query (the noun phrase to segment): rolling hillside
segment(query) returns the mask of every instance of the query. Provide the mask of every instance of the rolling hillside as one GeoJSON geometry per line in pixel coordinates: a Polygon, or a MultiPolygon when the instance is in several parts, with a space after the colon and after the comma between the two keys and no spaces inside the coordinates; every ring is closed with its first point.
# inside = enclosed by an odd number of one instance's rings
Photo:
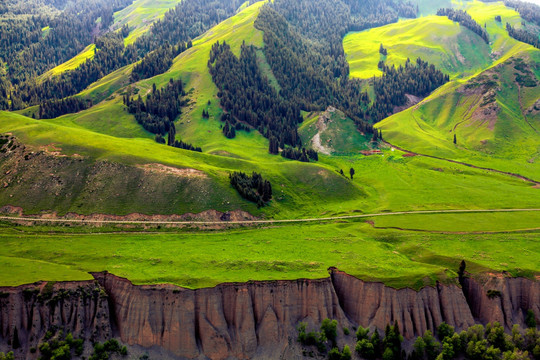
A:
{"type": "MultiPolygon", "coordinates": [[[[345,35],[343,43],[351,77],[360,79],[371,100],[376,100],[370,78],[381,74],[377,67],[381,42],[388,50],[387,64],[400,65],[419,56],[451,76],[451,81],[411,108],[398,113],[377,124],[389,146],[360,131],[350,116],[332,107],[305,111],[298,129],[304,145],[319,151],[319,162],[302,163],[268,153],[269,140],[256,130],[238,131],[234,140],[223,136],[219,92],[208,70],[211,48],[217,41],[229,44],[236,57],[243,43],[256,47],[258,67],[275,90],[281,87],[265,54],[264,34],[254,26],[264,2],[243,5],[238,13],[193,40],[193,46],[176,57],[165,73],[130,84],[133,63],[104,76],[76,96],[93,100],[90,109],[48,120],[34,120],[38,106],[15,112],[0,112],[1,151],[0,156],[0,206],[21,207],[2,210],[45,216],[106,214],[112,216],[136,213],[168,217],[196,213],[219,221],[222,212],[269,219],[296,219],[415,210],[476,209],[532,209],[538,207],[538,184],[492,170],[515,173],[540,181],[540,85],[540,51],[510,38],[495,16],[519,27],[520,15],[499,3],[485,4],[474,1],[453,4],[467,9],[478,22],[485,23],[491,38],[490,45],[469,30],[445,18],[431,15],[345,35]],[[157,143],[128,112],[122,101],[127,92],[146,96],[167,85],[170,79],[181,79],[185,84],[187,104],[175,123],[177,139],[202,147],[202,153],[178,149],[157,143]],[[245,200],[230,186],[229,174],[234,171],[258,172],[273,185],[273,200],[264,208],[245,200]],[[379,150],[369,157],[360,152],[364,150],[379,150]]],[[[97,235],[61,234],[52,236],[46,252],[39,241],[49,230],[60,231],[61,227],[23,228],[22,236],[36,236],[21,249],[14,245],[19,234],[9,226],[0,230],[0,239],[9,245],[0,254],[3,271],[16,273],[12,284],[39,279],[40,272],[23,273],[29,263],[54,279],[87,278],[87,271],[109,270],[140,283],[168,282],[196,288],[221,282],[325,276],[327,267],[336,266],[364,279],[381,280],[396,287],[421,286],[455,278],[454,268],[465,257],[474,271],[508,271],[514,275],[535,276],[538,272],[537,211],[517,214],[393,215],[363,223],[350,222],[216,231],[163,234],[130,234],[124,243],[122,236],[97,235]],[[509,248],[508,239],[514,239],[525,251],[506,263],[503,255],[509,248]],[[118,258],[104,257],[98,246],[118,248],[118,258]],[[489,247],[491,237],[474,232],[496,232],[497,246],[489,247]],[[241,246],[251,250],[239,255],[241,246]],[[515,238],[503,234],[518,231],[515,238]],[[77,247],[67,246],[78,238],[77,247]],[[63,254],[54,259],[57,250],[63,254]]],[[[148,31],[148,25],[178,1],[154,2],[139,0],[115,15],[115,29],[127,23],[133,27],[126,43],[148,31]]],[[[56,69],[60,71],[76,66],[82,55],[56,69]]],[[[431,4],[422,2],[421,13],[432,14],[431,4]]],[[[148,230],[126,227],[127,232],[148,230]]]]}

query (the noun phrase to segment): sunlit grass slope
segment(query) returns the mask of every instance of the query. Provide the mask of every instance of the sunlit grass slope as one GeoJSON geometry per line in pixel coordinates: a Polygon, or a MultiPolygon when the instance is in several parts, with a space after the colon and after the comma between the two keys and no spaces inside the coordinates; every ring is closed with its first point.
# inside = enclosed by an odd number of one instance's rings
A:
{"type": "MultiPolygon", "coordinates": [[[[120,11],[114,13],[114,29],[120,29],[123,25],[128,25],[130,29],[130,34],[125,40],[125,45],[131,44],[139,37],[148,31],[153,23],[157,20],[163,17],[166,12],[182,0],[135,0],[132,4],[120,11]]],[[[73,58],[57,66],[38,77],[38,81],[42,81],[48,78],[59,75],[67,71],[74,70],[87,60],[94,58],[95,48],[95,44],[89,44],[83,51],[73,58]]],[[[47,26],[44,30],[44,34],[48,33],[49,29],[47,26]]]]}
{"type": "Polygon", "coordinates": [[[385,60],[388,65],[403,65],[408,57],[413,61],[419,57],[433,64],[446,73],[456,77],[465,74],[472,74],[490,64],[490,48],[482,39],[468,29],[464,28],[444,17],[434,16],[429,16],[416,19],[401,21],[397,23],[356,33],[351,33],[346,36],[343,43],[351,71],[351,77],[366,79],[375,76],[379,76],[383,74],[378,68],[379,60],[385,60]],[[388,56],[384,57],[378,52],[381,42],[388,51],[388,56]]]}
{"type": "Polygon", "coordinates": [[[83,63],[87,60],[93,58],[95,54],[95,48],[96,50],[95,44],[90,44],[92,45],[87,46],[83,51],[73,58],[62,64],[57,66],[56,67],[41,75],[38,79],[38,81],[44,80],[50,77],[56,76],[64,72],[76,69],[83,63]]]}
{"type": "Polygon", "coordinates": [[[537,86],[517,88],[516,76],[520,61],[534,68],[540,59],[540,51],[531,49],[515,56],[478,76],[466,81],[449,83],[419,105],[385,119],[378,126],[385,134],[385,139],[393,144],[416,152],[468,162],[477,165],[516,173],[530,177],[536,180],[540,179],[540,113],[531,110],[540,97],[540,78],[537,73],[533,75],[537,82],[537,86]],[[455,134],[457,139],[457,145],[452,142],[455,134]],[[495,100],[486,106],[490,98],[495,100]]]}
{"type": "MultiPolygon", "coordinates": [[[[225,41],[230,44],[234,53],[239,56],[241,43],[245,42],[259,48],[263,47],[262,33],[253,26],[263,2],[260,2],[244,9],[236,15],[221,23],[193,41],[193,47],[180,55],[175,59],[170,70],[163,74],[131,85],[133,89],[137,88],[143,98],[151,88],[153,83],[160,87],[166,84],[170,78],[181,78],[186,84],[186,89],[190,91],[188,97],[191,103],[176,122],[177,136],[183,140],[202,146],[204,151],[239,158],[250,158],[255,155],[264,159],[274,158],[267,154],[268,141],[256,132],[247,133],[240,132],[235,140],[228,140],[222,135],[220,118],[221,112],[217,95],[218,90],[212,80],[207,67],[211,46],[218,41],[225,41]],[[210,119],[202,119],[203,108],[210,112],[210,119]]],[[[94,103],[104,101],[96,107],[77,114],[72,114],[54,121],[62,122],[67,119],[87,128],[111,135],[123,134],[119,136],[137,137],[141,136],[148,137],[148,134],[142,134],[132,115],[118,112],[123,107],[121,94],[128,81],[132,66],[128,66],[114,72],[93,84],[79,95],[93,99],[94,103]]],[[[262,57],[261,66],[266,64],[262,57]]]]}
{"type": "MultiPolygon", "coordinates": [[[[466,260],[468,272],[507,271],[511,274],[532,277],[540,272],[540,246],[537,233],[473,235],[457,234],[453,236],[393,230],[375,230],[367,223],[349,222],[348,223],[277,226],[266,228],[192,233],[187,232],[143,234],[134,233],[106,234],[73,233],[69,234],[56,233],[47,228],[0,229],[0,286],[28,283],[40,280],[84,280],[89,278],[88,271],[109,271],[117,275],[126,277],[138,284],[171,283],[192,288],[209,287],[225,282],[245,282],[251,280],[278,280],[328,277],[328,267],[334,266],[364,280],[382,281],[391,286],[419,288],[426,285],[434,285],[436,281],[455,282],[460,261],[466,260]]],[[[481,220],[482,215],[473,215],[472,219],[481,220]]]]}
{"type": "Polygon", "coordinates": [[[133,43],[136,39],[149,30],[153,22],[163,17],[164,14],[171,8],[175,7],[181,0],[135,0],[131,5],[114,14],[115,28],[120,28],[126,24],[130,27],[130,34],[125,40],[126,45],[133,43]]]}

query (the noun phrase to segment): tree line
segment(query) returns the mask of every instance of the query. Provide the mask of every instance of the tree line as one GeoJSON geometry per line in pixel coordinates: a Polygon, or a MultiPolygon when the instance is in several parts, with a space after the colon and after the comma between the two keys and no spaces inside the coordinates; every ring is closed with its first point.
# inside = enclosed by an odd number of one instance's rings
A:
{"type": "Polygon", "coordinates": [[[156,50],[148,54],[138,63],[134,65],[130,78],[130,82],[136,82],[143,79],[150,78],[165,72],[172,66],[173,59],[181,53],[192,46],[192,42],[190,40],[188,43],[182,42],[175,46],[172,46],[167,43],[161,46],[156,50]]]}
{"type": "Polygon", "coordinates": [[[311,160],[318,161],[318,153],[314,150],[310,149],[306,149],[302,147],[303,148],[286,148],[281,152],[281,156],[288,159],[295,160],[303,162],[308,162],[311,160]]]}
{"type": "MultiPolygon", "coordinates": [[[[373,105],[366,92],[362,90],[362,81],[348,78],[349,69],[346,60],[343,66],[338,66],[332,51],[313,40],[308,41],[276,10],[292,7],[288,12],[296,14],[296,18],[310,18],[310,27],[315,29],[320,19],[319,26],[326,28],[329,20],[321,14],[319,18],[315,9],[313,15],[304,12],[303,1],[289,2],[277,0],[274,4],[263,7],[255,24],[257,28],[264,31],[265,55],[281,88],[280,95],[297,103],[306,111],[321,111],[330,105],[339,108],[352,118],[363,133],[374,134],[372,124],[391,114],[395,106],[400,106],[406,103],[405,93],[424,96],[449,80],[441,72],[423,62],[413,66],[408,63],[405,68],[396,70],[380,65],[386,74],[381,80],[377,80],[376,93],[377,97],[373,105]],[[394,100],[392,104],[387,104],[389,98],[394,100]],[[398,83],[403,80],[406,84],[398,83]]],[[[329,2],[328,8],[334,7],[334,2],[329,2]]],[[[324,9],[325,0],[320,3],[324,9]]],[[[311,9],[308,4],[305,9],[311,9]]],[[[387,53],[383,46],[382,51],[387,53]]]]}
{"type": "MultiPolygon", "coordinates": [[[[297,124],[303,120],[298,105],[279,96],[276,91],[270,84],[267,78],[262,75],[257,63],[256,49],[252,46],[241,45],[240,59],[235,56],[226,42],[221,43],[217,42],[212,47],[208,67],[213,80],[219,90],[218,95],[222,108],[227,112],[222,117],[224,134],[228,137],[234,137],[236,125],[238,123],[247,124],[257,130],[264,136],[269,139],[273,138],[281,144],[283,149],[287,145],[294,147],[302,143],[297,131],[297,124]]],[[[274,149],[270,148],[271,153],[277,153],[274,149]]]]}
{"type": "MultiPolygon", "coordinates": [[[[529,311],[526,316],[527,329],[523,330],[519,325],[514,325],[510,333],[506,333],[504,326],[497,322],[484,325],[475,325],[456,333],[454,327],[443,322],[438,325],[434,333],[429,329],[421,336],[417,337],[408,352],[403,344],[404,339],[399,330],[399,324],[396,320],[393,325],[388,324],[383,334],[379,333],[378,329],[372,330],[359,326],[355,334],[356,344],[354,350],[361,358],[369,360],[381,359],[386,360],[451,360],[456,359],[479,360],[535,360],[540,358],[540,332],[536,328],[536,323],[533,312],[529,311]]],[[[320,331],[308,331],[306,323],[302,322],[297,326],[298,336],[297,340],[304,348],[304,354],[314,357],[315,353],[310,349],[315,348],[320,355],[327,355],[328,360],[350,360],[352,356],[349,346],[345,345],[342,351],[337,345],[338,324],[336,320],[324,319],[320,327],[320,331]]],[[[349,328],[342,328],[343,335],[349,336],[350,332],[349,328]]]]}
{"type": "Polygon", "coordinates": [[[27,82],[21,85],[12,95],[12,100],[16,101],[11,105],[14,110],[28,105],[32,105],[52,99],[60,99],[77,94],[105,75],[113,71],[131,63],[136,59],[133,52],[128,54],[124,46],[124,36],[130,33],[126,25],[120,32],[111,32],[95,39],[96,47],[94,57],[85,61],[77,68],[41,82],[27,82]]]}
{"type": "Polygon", "coordinates": [[[92,106],[92,101],[83,99],[76,97],[69,97],[59,100],[49,100],[39,105],[38,115],[40,119],[51,119],[70,113],[75,113],[87,109],[92,106]]]}
{"type": "Polygon", "coordinates": [[[181,80],[174,80],[171,78],[167,84],[162,89],[158,89],[154,82],[151,93],[147,95],[146,100],[143,100],[139,94],[136,98],[130,94],[130,91],[123,96],[123,102],[130,114],[134,114],[135,119],[143,128],[151,133],[156,134],[155,141],[169,146],[197,152],[202,152],[201,148],[185,142],[176,139],[176,129],[174,121],[181,113],[182,108],[188,103],[184,98],[185,94],[184,85],[181,80]],[[167,142],[163,136],[167,134],[167,142]]]}
{"type": "Polygon", "coordinates": [[[520,15],[524,20],[528,21],[540,26],[540,6],[531,2],[522,1],[516,0],[504,0],[505,6],[515,9],[520,15]]]}
{"type": "MultiPolygon", "coordinates": [[[[304,38],[270,5],[264,5],[254,25],[263,32],[265,46],[263,51],[275,77],[281,88],[279,95],[283,98],[290,100],[306,111],[322,111],[329,106],[333,106],[342,110],[353,119],[361,131],[367,133],[373,133],[372,125],[362,118],[363,112],[369,105],[369,97],[363,90],[359,80],[348,80],[348,66],[346,61],[336,62],[333,56],[326,51],[322,45],[304,38]]],[[[327,0],[323,0],[321,4],[327,0]]]]}
{"type": "Polygon", "coordinates": [[[251,176],[241,172],[234,172],[229,175],[230,183],[244,199],[256,203],[260,207],[264,206],[272,199],[272,187],[270,182],[264,179],[260,174],[253,172],[251,176]]]}
{"type": "Polygon", "coordinates": [[[531,45],[535,47],[540,49],[540,42],[538,34],[531,33],[525,29],[518,29],[512,26],[508,23],[506,23],[506,29],[509,35],[513,38],[517,40],[531,45]]]}
{"type": "Polygon", "coordinates": [[[451,20],[456,22],[472,31],[481,37],[485,42],[489,44],[489,36],[487,32],[484,27],[483,27],[470,16],[466,11],[462,10],[458,10],[449,8],[438,9],[437,14],[439,16],[446,16],[451,20]]]}

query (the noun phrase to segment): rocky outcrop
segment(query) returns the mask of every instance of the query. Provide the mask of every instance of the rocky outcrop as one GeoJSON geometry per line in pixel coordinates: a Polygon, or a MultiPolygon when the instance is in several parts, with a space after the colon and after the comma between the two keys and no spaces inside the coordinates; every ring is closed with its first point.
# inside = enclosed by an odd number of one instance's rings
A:
{"type": "Polygon", "coordinates": [[[443,321],[452,325],[459,329],[467,328],[475,323],[474,319],[460,288],[455,285],[438,285],[434,287],[426,287],[418,291],[406,288],[397,290],[386,286],[381,283],[365,282],[339,271],[333,271],[331,275],[335,290],[340,300],[344,312],[356,323],[366,327],[384,329],[387,324],[393,324],[396,320],[404,337],[408,339],[421,335],[427,330],[433,331],[443,321]]]}
{"type": "Polygon", "coordinates": [[[538,316],[540,313],[540,282],[521,278],[511,278],[493,274],[492,276],[486,276],[478,280],[465,278],[463,285],[463,292],[465,295],[472,314],[476,320],[482,323],[498,322],[509,329],[515,324],[524,324],[525,315],[528,310],[532,310],[538,316]]]}
{"type": "MultiPolygon", "coordinates": [[[[509,329],[514,323],[523,324],[525,311],[532,309],[539,315],[540,291],[539,282],[520,278],[491,277],[481,281],[465,279],[463,286],[439,284],[435,287],[426,287],[420,290],[390,288],[381,283],[365,282],[332,268],[329,278],[314,280],[276,281],[222,284],[213,288],[191,290],[170,285],[136,286],[129,281],[107,273],[94,274],[97,282],[74,282],[51,285],[39,284],[0,290],[0,352],[12,340],[15,326],[23,348],[18,353],[22,359],[52,325],[73,332],[76,337],[95,341],[117,336],[125,344],[146,349],[159,349],[172,358],[247,359],[276,359],[280,354],[288,358],[294,358],[302,352],[296,342],[298,322],[306,322],[314,330],[326,318],[336,319],[342,327],[351,328],[358,325],[383,330],[387,324],[397,321],[405,338],[410,339],[436,328],[443,320],[461,330],[477,323],[499,321],[509,329]]],[[[342,343],[345,339],[341,332],[338,339],[342,343]]]]}
{"type": "Polygon", "coordinates": [[[137,344],[147,347],[157,345],[180,357],[195,358],[201,353],[212,359],[225,359],[230,356],[241,359],[251,358],[257,355],[282,353],[288,345],[289,340],[296,336],[296,325],[301,321],[307,321],[313,324],[320,324],[325,317],[335,319],[342,324],[349,324],[348,318],[341,308],[338,298],[333,288],[331,279],[260,282],[219,285],[214,288],[195,290],[189,290],[167,285],[161,286],[134,286],[128,281],[106,273],[95,275],[110,297],[111,309],[116,320],[119,338],[130,345],[137,344]]]}

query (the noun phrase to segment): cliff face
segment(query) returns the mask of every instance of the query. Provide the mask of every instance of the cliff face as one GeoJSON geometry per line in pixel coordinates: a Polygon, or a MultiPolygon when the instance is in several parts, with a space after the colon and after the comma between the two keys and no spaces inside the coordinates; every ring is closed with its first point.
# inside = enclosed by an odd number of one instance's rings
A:
{"type": "Polygon", "coordinates": [[[123,343],[149,348],[162,348],[172,357],[193,359],[201,356],[212,359],[276,358],[279,353],[290,359],[299,354],[296,347],[297,324],[304,320],[312,330],[326,318],[337,319],[340,328],[359,325],[383,330],[386,325],[397,320],[406,339],[421,335],[428,329],[434,330],[443,320],[461,330],[477,323],[498,321],[510,328],[514,323],[523,324],[525,311],[531,309],[540,314],[540,287],[538,282],[530,280],[492,277],[482,282],[466,279],[462,289],[455,285],[427,287],[419,291],[408,289],[395,290],[378,283],[364,282],[335,269],[327,279],[223,284],[210,289],[189,290],[169,285],[151,286],[134,286],[127,280],[105,273],[94,274],[97,282],[63,283],[52,286],[38,285],[0,289],[0,344],[5,348],[8,341],[12,341],[13,329],[17,327],[22,348],[18,353],[23,359],[30,346],[35,346],[50,326],[54,325],[73,332],[76,337],[98,340],[117,336],[123,343]],[[498,290],[501,296],[488,297],[487,290],[498,290]]]}
{"type": "Polygon", "coordinates": [[[525,316],[526,312],[530,309],[538,316],[540,313],[540,282],[536,281],[532,281],[522,278],[508,278],[500,276],[494,276],[492,277],[487,277],[480,282],[469,279],[465,279],[463,286],[463,292],[467,299],[472,314],[477,321],[484,323],[493,322],[497,321],[509,329],[515,324],[524,324],[525,316]],[[488,296],[489,291],[492,295],[488,296]]]}
{"type": "Polygon", "coordinates": [[[97,341],[109,338],[113,335],[110,324],[110,313],[106,296],[99,285],[92,281],[87,282],[41,283],[13,288],[0,288],[0,351],[12,350],[5,345],[9,344],[20,343],[22,348],[19,352],[26,353],[30,347],[36,347],[47,331],[54,327],[72,332],[74,337],[97,341]]]}

